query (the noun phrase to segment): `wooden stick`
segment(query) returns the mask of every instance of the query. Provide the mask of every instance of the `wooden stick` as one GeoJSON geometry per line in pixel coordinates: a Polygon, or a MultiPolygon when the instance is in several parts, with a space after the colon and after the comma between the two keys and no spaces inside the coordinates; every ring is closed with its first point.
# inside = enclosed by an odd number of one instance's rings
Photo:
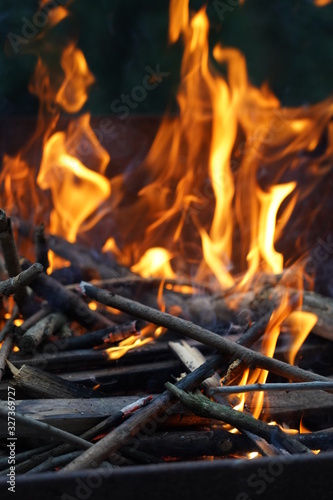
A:
{"type": "Polygon", "coordinates": [[[58,331],[68,320],[64,314],[59,312],[55,313],[52,313],[38,321],[38,322],[26,331],[19,341],[19,347],[22,351],[27,352],[33,351],[42,341],[43,339],[52,335],[58,331]]]}
{"type": "Polygon", "coordinates": [[[125,457],[135,461],[140,464],[151,464],[164,463],[164,460],[144,451],[140,450],[133,449],[129,446],[123,446],[120,451],[121,455],[125,457]]]}
{"type": "Polygon", "coordinates": [[[36,262],[37,262],[41,263],[46,272],[49,266],[48,251],[49,250],[48,243],[45,237],[44,230],[44,224],[41,224],[41,225],[35,228],[35,242],[36,262]]]}
{"type": "MultiPolygon", "coordinates": [[[[42,273],[31,283],[31,287],[37,295],[45,299],[53,310],[59,311],[65,314],[71,318],[77,321],[82,325],[88,328],[95,327],[104,327],[111,326],[111,322],[106,318],[95,311],[92,311],[84,301],[78,295],[62,286],[62,285],[52,278],[44,273],[42,273]]],[[[31,265],[26,259],[22,264],[23,269],[31,265]]]]}
{"type": "MultiPolygon", "coordinates": [[[[193,371],[205,361],[205,359],[198,349],[191,347],[187,342],[183,341],[181,343],[171,342],[169,343],[170,347],[177,355],[188,369],[189,371],[193,371]]],[[[245,430],[244,432],[260,451],[264,455],[269,456],[273,456],[278,454],[277,450],[264,439],[251,432],[245,430]]],[[[202,385],[206,390],[209,393],[217,387],[220,387],[220,378],[216,372],[212,377],[203,381],[202,385]]],[[[221,404],[231,407],[230,402],[222,395],[218,393],[214,394],[215,400],[221,404]]],[[[252,416],[248,410],[244,407],[244,412],[252,416]]]]}
{"type": "MultiPolygon", "coordinates": [[[[17,453],[16,452],[15,459],[16,464],[18,464],[29,459],[33,456],[40,453],[50,451],[53,447],[53,445],[47,445],[31,449],[23,452],[17,453]]],[[[4,469],[3,468],[8,466],[8,457],[2,457],[4,456],[0,457],[0,469],[4,469]]]]}
{"type": "MultiPolygon", "coordinates": [[[[155,418],[162,410],[166,411],[173,403],[171,394],[166,391],[154,399],[150,404],[138,411],[124,423],[120,425],[92,447],[89,453],[85,452],[79,457],[65,467],[63,470],[68,471],[83,469],[93,462],[97,464],[124,445],[134,436],[140,431],[145,424],[155,418]]],[[[179,387],[188,389],[196,386],[201,383],[204,379],[211,375],[214,370],[220,365],[223,359],[218,355],[202,365],[196,370],[185,377],[178,383],[179,387]]]]}
{"type": "Polygon", "coordinates": [[[192,458],[206,456],[213,456],[220,457],[239,452],[244,452],[257,451],[255,445],[251,442],[242,434],[233,434],[223,429],[213,429],[209,431],[194,430],[178,432],[173,431],[165,432],[158,432],[151,436],[140,435],[138,442],[138,449],[151,453],[160,457],[166,456],[173,457],[192,458]]]}
{"type": "Polygon", "coordinates": [[[328,378],[299,368],[278,360],[274,359],[235,343],[188,321],[154,309],[136,302],[97,288],[88,283],[82,282],[81,287],[82,291],[89,297],[106,305],[116,308],[133,316],[145,320],[196,340],[214,348],[233,358],[237,358],[250,367],[257,367],[265,369],[283,377],[291,379],[295,381],[320,381],[331,382],[328,378]]]}
{"type": "Polygon", "coordinates": [[[196,413],[202,416],[206,416],[226,422],[235,427],[240,431],[247,430],[262,437],[271,443],[278,439],[289,452],[294,453],[311,453],[309,449],[295,440],[289,435],[282,432],[278,426],[271,426],[264,422],[228,407],[212,401],[201,394],[199,395],[189,394],[167,381],[165,387],[184,404],[196,413]]]}
{"type": "MultiPolygon", "coordinates": [[[[11,220],[1,208],[0,210],[0,241],[4,257],[7,270],[10,277],[16,276],[20,274],[22,270],[20,265],[19,258],[16,246],[14,239],[11,220]]],[[[22,308],[24,303],[28,297],[26,288],[21,288],[17,290],[15,295],[15,299],[20,309],[22,308]]]]}
{"type": "Polygon", "coordinates": [[[13,334],[8,334],[3,343],[1,347],[0,354],[0,382],[5,372],[5,368],[7,360],[8,357],[12,349],[13,345],[13,334]]]}
{"type": "MultiPolygon", "coordinates": [[[[213,429],[209,431],[190,430],[188,431],[181,431],[158,432],[151,436],[140,435],[138,442],[138,449],[159,456],[164,456],[188,458],[192,458],[206,456],[224,456],[232,453],[258,451],[254,445],[242,434],[233,434],[222,429],[213,429]]],[[[333,447],[333,432],[321,431],[317,433],[296,434],[292,436],[307,447],[311,449],[331,450],[333,447]]]]}
{"type": "MultiPolygon", "coordinates": [[[[197,282],[185,279],[161,278],[156,277],[154,278],[148,278],[135,275],[130,276],[126,276],[122,277],[99,280],[94,280],[94,286],[106,288],[109,287],[118,287],[119,285],[123,285],[130,286],[134,284],[140,284],[146,287],[159,287],[162,282],[166,285],[176,286],[187,287],[197,290],[204,291],[208,293],[212,293],[208,285],[197,283],[197,282]]],[[[70,289],[75,289],[79,284],[72,284],[67,286],[70,289]]]]}
{"type": "Polygon", "coordinates": [[[45,302],[40,309],[26,319],[24,321],[17,329],[17,332],[18,336],[23,335],[24,331],[25,332],[43,318],[45,317],[52,312],[48,305],[45,302]]]}
{"type": "Polygon", "coordinates": [[[68,339],[64,348],[66,350],[85,349],[102,345],[107,346],[107,344],[118,342],[127,338],[133,335],[140,335],[136,328],[136,323],[135,321],[128,324],[113,326],[92,332],[84,333],[83,335],[72,337],[68,339]]]}
{"type": "Polygon", "coordinates": [[[218,394],[225,395],[234,394],[238,394],[250,392],[254,392],[287,391],[307,391],[316,389],[319,390],[324,390],[333,389],[333,381],[330,382],[310,382],[288,383],[274,383],[256,384],[233,386],[218,387],[210,388],[208,392],[210,396],[211,395],[218,394]]]}
{"type": "Polygon", "coordinates": [[[8,279],[0,283],[0,294],[5,296],[9,296],[15,294],[19,289],[28,285],[43,271],[43,267],[40,263],[35,263],[26,270],[22,272],[16,276],[8,279]]]}
{"type": "Polygon", "coordinates": [[[87,398],[98,397],[100,393],[98,394],[93,390],[61,378],[56,375],[45,372],[37,368],[25,365],[18,369],[10,362],[6,361],[16,381],[18,386],[34,397],[41,398],[55,399],[60,398],[87,398]]]}
{"type": "Polygon", "coordinates": [[[79,451],[73,451],[56,457],[49,457],[42,463],[27,471],[27,475],[33,473],[33,474],[47,471],[55,470],[54,469],[65,465],[70,462],[82,453],[79,451]]]}
{"type": "MultiPolygon", "coordinates": [[[[121,413],[124,406],[137,401],[137,396],[113,396],[97,398],[93,400],[85,398],[67,399],[41,399],[17,400],[17,407],[18,411],[72,433],[79,434],[89,429],[110,416],[110,421],[106,424],[110,427],[98,430],[98,434],[102,434],[106,431],[122,422],[125,416],[121,413]]],[[[301,417],[306,422],[309,417],[312,425],[317,425],[323,429],[333,416],[333,395],[318,391],[313,392],[287,393],[269,393],[265,396],[263,406],[263,414],[268,419],[286,422],[296,428],[299,424],[301,417]]],[[[196,425],[209,425],[209,421],[199,418],[179,405],[170,409],[168,418],[164,423],[165,427],[196,425]]],[[[4,422],[0,422],[0,437],[7,437],[7,429],[4,422]]],[[[29,432],[24,436],[33,436],[33,433],[29,432]]],[[[249,407],[251,407],[251,398],[249,398],[249,407]]],[[[8,382],[5,387],[8,389],[8,382]]]]}
{"type": "Polygon", "coordinates": [[[246,347],[250,347],[254,343],[264,334],[272,314],[272,311],[270,311],[264,315],[257,321],[250,326],[240,337],[237,341],[237,343],[242,345],[246,347]]]}
{"type": "Polygon", "coordinates": [[[58,255],[69,261],[73,264],[83,269],[88,268],[95,269],[99,276],[106,279],[127,276],[131,276],[133,273],[127,268],[118,264],[115,259],[108,258],[103,254],[82,245],[71,243],[55,235],[50,235],[48,238],[49,247],[58,255]]]}
{"type": "MultiPolygon", "coordinates": [[[[151,395],[147,397],[141,398],[117,411],[80,435],[81,438],[89,441],[101,434],[106,432],[112,427],[120,424],[126,416],[127,418],[133,413],[147,404],[152,399],[151,395]]],[[[47,450],[42,450],[30,457],[24,462],[16,467],[16,472],[24,473],[31,470],[40,464],[44,463],[50,456],[55,457],[72,451],[72,446],[68,444],[62,444],[47,450]]]]}
{"type": "MultiPolygon", "coordinates": [[[[81,438],[52,426],[43,422],[40,422],[15,411],[15,420],[16,422],[40,432],[40,437],[46,439],[52,437],[59,441],[68,443],[80,449],[87,449],[93,445],[91,443],[81,438]]],[[[7,421],[8,415],[8,410],[0,406],[0,418],[7,421]]]]}

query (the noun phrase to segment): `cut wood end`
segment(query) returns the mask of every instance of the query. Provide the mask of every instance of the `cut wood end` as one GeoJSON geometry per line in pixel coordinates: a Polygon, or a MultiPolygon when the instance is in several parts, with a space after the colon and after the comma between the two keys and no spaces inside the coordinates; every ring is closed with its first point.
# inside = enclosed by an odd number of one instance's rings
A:
{"type": "Polygon", "coordinates": [[[20,371],[20,369],[19,369],[8,360],[6,360],[6,362],[11,372],[14,377],[15,379],[15,377],[20,371]]]}
{"type": "Polygon", "coordinates": [[[85,294],[86,292],[86,287],[87,287],[91,286],[91,284],[87,282],[83,281],[81,281],[80,284],[80,288],[82,293],[85,294]]]}
{"type": "Polygon", "coordinates": [[[41,263],[37,262],[32,265],[32,266],[34,269],[40,273],[42,273],[44,271],[44,267],[41,263]]]}

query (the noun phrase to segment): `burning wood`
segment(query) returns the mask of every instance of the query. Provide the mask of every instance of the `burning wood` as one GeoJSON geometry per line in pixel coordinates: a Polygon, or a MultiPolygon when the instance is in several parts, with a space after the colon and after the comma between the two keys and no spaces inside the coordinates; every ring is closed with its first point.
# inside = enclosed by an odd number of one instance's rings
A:
{"type": "MultiPolygon", "coordinates": [[[[2,318],[0,361],[0,394],[7,395],[8,387],[18,392],[15,435],[19,444],[16,472],[77,471],[104,465],[118,467],[186,460],[241,458],[287,456],[332,450],[332,368],[327,360],[332,352],[333,328],[333,300],[310,289],[313,274],[304,256],[311,250],[299,244],[294,255],[277,252],[284,230],[304,195],[295,175],[302,171],[304,150],[309,160],[309,178],[303,192],[310,192],[320,169],[326,172],[331,164],[331,148],[314,162],[311,156],[324,134],[331,135],[332,105],[293,112],[279,110],[279,102],[270,92],[257,89],[248,84],[244,59],[238,51],[217,46],[213,49],[214,69],[209,65],[209,24],[205,9],[190,13],[187,1],[171,1],[170,41],[182,37],[185,43],[181,85],[178,93],[179,115],[165,118],[145,161],[135,171],[128,167],[126,175],[106,174],[111,157],[94,136],[89,115],[78,115],[93,79],[82,52],[71,42],[64,47],[58,62],[65,79],[53,78],[45,57],[39,57],[31,88],[40,98],[42,120],[37,132],[17,158],[5,156],[1,179],[7,189],[4,200],[10,214],[19,214],[14,225],[4,210],[0,209],[0,239],[5,269],[1,269],[0,291],[2,318]],[[15,188],[22,178],[32,186],[31,199],[41,204],[31,217],[15,188]],[[38,173],[29,167],[30,153],[44,143],[38,173]],[[255,146],[249,156],[241,157],[239,138],[243,137],[255,146]],[[283,129],[267,135],[278,110],[283,118],[283,129]],[[312,433],[302,432],[302,418],[310,420],[312,433]],[[217,71],[218,65],[227,65],[226,80],[217,71]],[[192,345],[174,342],[179,337],[193,340],[192,345]],[[68,114],[68,123],[61,125],[61,112],[68,114]],[[179,358],[190,373],[182,376],[179,358]],[[48,446],[36,447],[36,437],[48,446]],[[279,395],[271,395],[272,390],[285,391],[279,395]],[[287,163],[293,166],[286,176],[287,163]],[[16,247],[14,233],[20,237],[16,247]],[[304,395],[300,389],[312,389],[304,395]]],[[[9,408],[0,403],[0,434],[4,439],[9,408]]],[[[8,474],[8,464],[0,454],[0,475],[8,474]]],[[[63,7],[59,17],[69,15],[63,7]]]]}

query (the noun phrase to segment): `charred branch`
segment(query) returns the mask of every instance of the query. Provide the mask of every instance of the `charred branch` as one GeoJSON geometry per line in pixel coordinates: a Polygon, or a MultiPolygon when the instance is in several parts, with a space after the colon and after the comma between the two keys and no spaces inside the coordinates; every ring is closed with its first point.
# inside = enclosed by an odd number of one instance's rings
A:
{"type": "MultiPolygon", "coordinates": [[[[52,278],[44,273],[42,273],[31,283],[31,287],[37,296],[41,297],[46,300],[49,306],[52,310],[59,311],[65,314],[87,328],[98,327],[103,327],[110,326],[110,321],[106,318],[95,311],[92,311],[84,301],[78,295],[62,286],[62,285],[52,278]]],[[[22,265],[25,269],[29,266],[29,262],[25,260],[22,265]]]]}
{"type": "MultiPolygon", "coordinates": [[[[14,277],[20,274],[22,270],[20,265],[19,258],[16,246],[14,239],[12,225],[11,220],[1,208],[0,211],[0,241],[4,257],[7,270],[10,277],[14,277]]],[[[24,306],[23,305],[27,298],[27,291],[24,287],[17,290],[15,295],[15,299],[20,309],[24,306]]]]}
{"type": "Polygon", "coordinates": [[[4,281],[0,283],[0,294],[7,296],[13,295],[18,292],[18,290],[30,284],[43,270],[43,265],[36,263],[32,265],[27,269],[16,276],[4,281]]]}
{"type": "Polygon", "coordinates": [[[43,339],[52,335],[58,331],[67,321],[67,317],[59,312],[50,314],[40,320],[26,331],[19,341],[19,348],[25,352],[29,352],[32,351],[41,343],[43,339]]]}
{"type": "Polygon", "coordinates": [[[49,266],[48,251],[49,249],[47,240],[44,233],[44,224],[39,225],[35,230],[35,246],[36,262],[37,262],[41,263],[46,272],[49,266]]]}

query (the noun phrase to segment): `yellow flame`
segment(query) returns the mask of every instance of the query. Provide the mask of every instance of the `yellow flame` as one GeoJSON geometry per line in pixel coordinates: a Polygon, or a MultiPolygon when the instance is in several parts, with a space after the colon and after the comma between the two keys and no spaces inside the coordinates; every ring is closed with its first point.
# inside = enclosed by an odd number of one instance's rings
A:
{"type": "Polygon", "coordinates": [[[94,77],[89,70],[83,53],[73,45],[69,45],[64,51],[61,58],[61,65],[65,74],[65,78],[56,96],[55,101],[65,110],[70,113],[74,113],[80,110],[87,100],[88,95],[87,90],[94,81],[94,77]]]}
{"type": "Polygon", "coordinates": [[[321,7],[329,5],[332,1],[333,0],[313,0],[315,5],[318,7],[321,7]]]}
{"type": "Polygon", "coordinates": [[[172,256],[166,249],[157,247],[155,248],[151,248],[145,252],[140,261],[131,267],[132,271],[139,274],[144,277],[149,277],[153,276],[171,278],[176,277],[171,267],[170,262],[172,256]]]}
{"type": "Polygon", "coordinates": [[[318,319],[316,315],[312,313],[303,311],[293,311],[290,315],[284,322],[284,323],[288,328],[291,335],[291,343],[288,358],[289,363],[292,365],[294,364],[295,358],[300,348],[311,331],[315,325],[318,319]]]}
{"type": "Polygon", "coordinates": [[[170,13],[169,30],[169,42],[174,43],[179,39],[180,35],[184,32],[188,24],[189,15],[189,11],[188,6],[189,0],[170,0],[169,9],[170,13]]]}
{"type": "Polygon", "coordinates": [[[144,338],[139,338],[136,336],[132,336],[119,343],[119,346],[109,348],[105,350],[110,360],[115,360],[120,358],[124,355],[130,350],[140,347],[152,341],[153,339],[152,337],[144,338]]]}
{"type": "Polygon", "coordinates": [[[41,165],[37,180],[38,185],[44,190],[50,189],[52,194],[53,208],[50,219],[51,225],[50,230],[56,234],[66,237],[70,242],[74,242],[81,227],[88,217],[95,213],[100,206],[110,195],[111,190],[109,181],[102,175],[86,167],[78,157],[72,155],[73,146],[71,142],[73,137],[63,132],[56,132],[48,141],[45,146],[41,165]]]}

